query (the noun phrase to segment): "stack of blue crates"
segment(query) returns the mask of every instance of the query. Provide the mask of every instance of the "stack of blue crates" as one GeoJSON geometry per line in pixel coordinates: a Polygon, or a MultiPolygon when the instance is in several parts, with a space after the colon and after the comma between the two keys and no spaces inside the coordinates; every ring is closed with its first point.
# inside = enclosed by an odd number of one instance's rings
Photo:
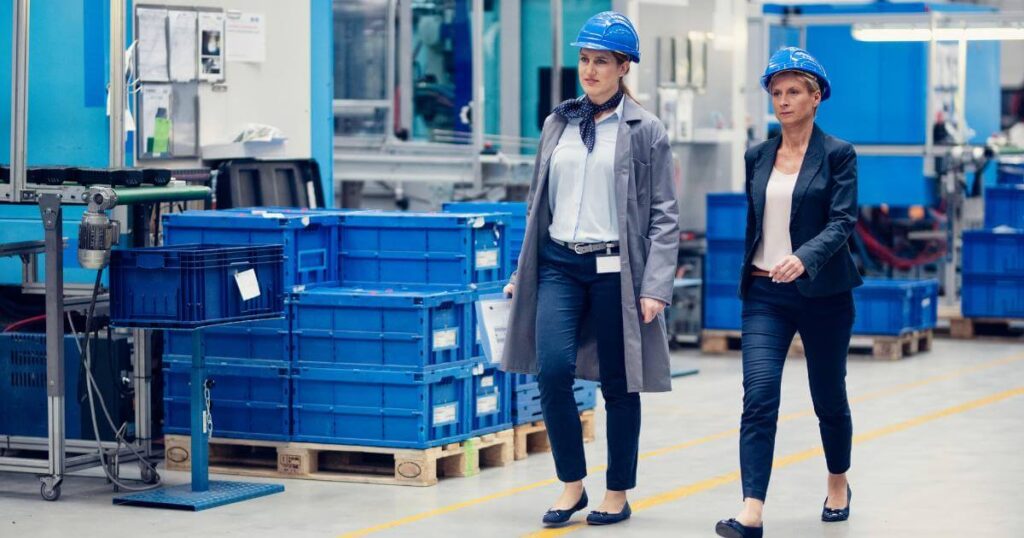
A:
{"type": "Polygon", "coordinates": [[[741,330],[742,305],[737,295],[743,263],[747,206],[745,193],[708,193],[707,198],[707,222],[706,229],[707,249],[703,271],[703,325],[705,329],[730,330],[741,330]]]}
{"type": "Polygon", "coordinates": [[[906,332],[934,329],[937,321],[938,281],[933,279],[919,280],[866,278],[863,285],[853,290],[856,315],[852,334],[879,336],[897,336],[906,332]]]}
{"type": "Polygon", "coordinates": [[[1024,184],[1024,157],[1009,157],[1001,159],[998,165],[997,182],[1003,185],[1017,185],[1024,184]]]}
{"type": "MultiPolygon", "coordinates": [[[[506,279],[516,270],[526,230],[527,206],[525,202],[450,202],[443,205],[443,211],[449,213],[463,213],[492,212],[507,213],[511,215],[506,231],[508,242],[508,256],[506,256],[506,268],[504,272],[506,279]]],[[[493,364],[487,368],[488,376],[493,375],[496,382],[508,387],[511,394],[509,405],[512,410],[512,420],[517,425],[542,420],[539,399],[539,390],[534,376],[524,375],[512,375],[499,371],[493,364]]],[[[577,380],[574,386],[579,411],[595,408],[597,383],[577,380]]],[[[476,354],[482,354],[479,344],[475,348],[476,354]]]]}
{"type": "MultiPolygon", "coordinates": [[[[291,433],[291,394],[290,307],[286,306],[286,318],[209,328],[204,330],[207,366],[213,383],[212,396],[214,403],[214,436],[223,437],[268,440],[289,440],[291,433]]],[[[202,244],[220,245],[283,244],[285,254],[284,285],[286,290],[305,285],[333,281],[338,278],[339,244],[341,217],[337,212],[328,212],[260,208],[220,211],[195,211],[166,215],[163,220],[164,242],[168,245],[202,244]]],[[[165,433],[189,434],[189,370],[191,362],[191,337],[188,333],[166,332],[165,337],[164,364],[165,433]]]]}
{"type": "Polygon", "coordinates": [[[985,230],[969,230],[963,233],[961,307],[964,317],[1024,318],[1024,184],[1007,183],[1002,185],[987,187],[985,193],[985,230]]]}
{"type": "Polygon", "coordinates": [[[294,367],[293,438],[298,441],[424,449],[511,427],[511,392],[508,378],[486,363],[477,337],[475,303],[482,294],[499,293],[506,280],[508,241],[506,230],[509,214],[488,211],[462,212],[457,214],[369,211],[345,214],[341,228],[338,283],[327,286],[310,286],[292,295],[292,355],[294,367]]]}

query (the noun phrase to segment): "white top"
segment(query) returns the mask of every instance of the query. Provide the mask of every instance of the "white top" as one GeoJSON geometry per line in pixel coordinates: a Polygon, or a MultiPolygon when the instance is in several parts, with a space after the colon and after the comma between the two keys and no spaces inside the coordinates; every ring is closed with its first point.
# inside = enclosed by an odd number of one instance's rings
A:
{"type": "Polygon", "coordinates": [[[548,230],[551,237],[564,242],[587,243],[618,241],[619,235],[615,185],[614,162],[619,123],[622,113],[625,96],[614,112],[596,123],[596,139],[593,152],[588,153],[579,131],[580,120],[569,120],[550,159],[549,172],[549,203],[553,218],[548,230]]]}
{"type": "Polygon", "coordinates": [[[789,228],[793,194],[798,174],[784,174],[774,166],[766,188],[765,205],[762,226],[762,234],[753,261],[754,267],[764,271],[769,271],[785,257],[793,253],[789,228]]]}

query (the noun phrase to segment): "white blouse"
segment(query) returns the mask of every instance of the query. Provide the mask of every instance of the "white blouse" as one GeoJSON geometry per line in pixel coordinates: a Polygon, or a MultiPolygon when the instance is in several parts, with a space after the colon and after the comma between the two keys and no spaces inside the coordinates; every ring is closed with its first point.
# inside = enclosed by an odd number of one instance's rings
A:
{"type": "Polygon", "coordinates": [[[753,266],[760,270],[769,271],[785,257],[793,253],[789,228],[793,194],[799,172],[791,174],[785,174],[773,167],[766,189],[765,205],[762,223],[762,234],[753,261],[753,266]]]}

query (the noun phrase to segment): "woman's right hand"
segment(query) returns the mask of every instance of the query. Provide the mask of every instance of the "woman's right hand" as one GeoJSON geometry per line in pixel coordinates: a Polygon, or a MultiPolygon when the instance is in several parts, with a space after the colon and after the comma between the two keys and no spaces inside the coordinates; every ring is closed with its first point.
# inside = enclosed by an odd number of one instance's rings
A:
{"type": "Polygon", "coordinates": [[[505,296],[509,298],[513,297],[515,289],[515,285],[510,283],[503,288],[503,292],[505,296]]]}

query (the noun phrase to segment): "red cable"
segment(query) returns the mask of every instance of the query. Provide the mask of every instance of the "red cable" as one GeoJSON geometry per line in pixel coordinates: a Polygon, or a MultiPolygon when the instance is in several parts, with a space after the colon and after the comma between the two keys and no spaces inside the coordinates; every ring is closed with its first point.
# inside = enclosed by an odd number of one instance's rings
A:
{"type": "Polygon", "coordinates": [[[47,315],[43,314],[18,321],[8,325],[3,332],[12,332],[19,328],[33,323],[38,321],[45,320],[46,316],[47,315]]]}
{"type": "Polygon", "coordinates": [[[905,258],[898,255],[874,237],[862,222],[858,222],[855,228],[858,234],[864,242],[868,251],[879,258],[883,262],[899,270],[908,270],[918,266],[934,262],[944,257],[947,249],[943,248],[937,252],[929,253],[922,253],[913,258],[905,258]]]}

